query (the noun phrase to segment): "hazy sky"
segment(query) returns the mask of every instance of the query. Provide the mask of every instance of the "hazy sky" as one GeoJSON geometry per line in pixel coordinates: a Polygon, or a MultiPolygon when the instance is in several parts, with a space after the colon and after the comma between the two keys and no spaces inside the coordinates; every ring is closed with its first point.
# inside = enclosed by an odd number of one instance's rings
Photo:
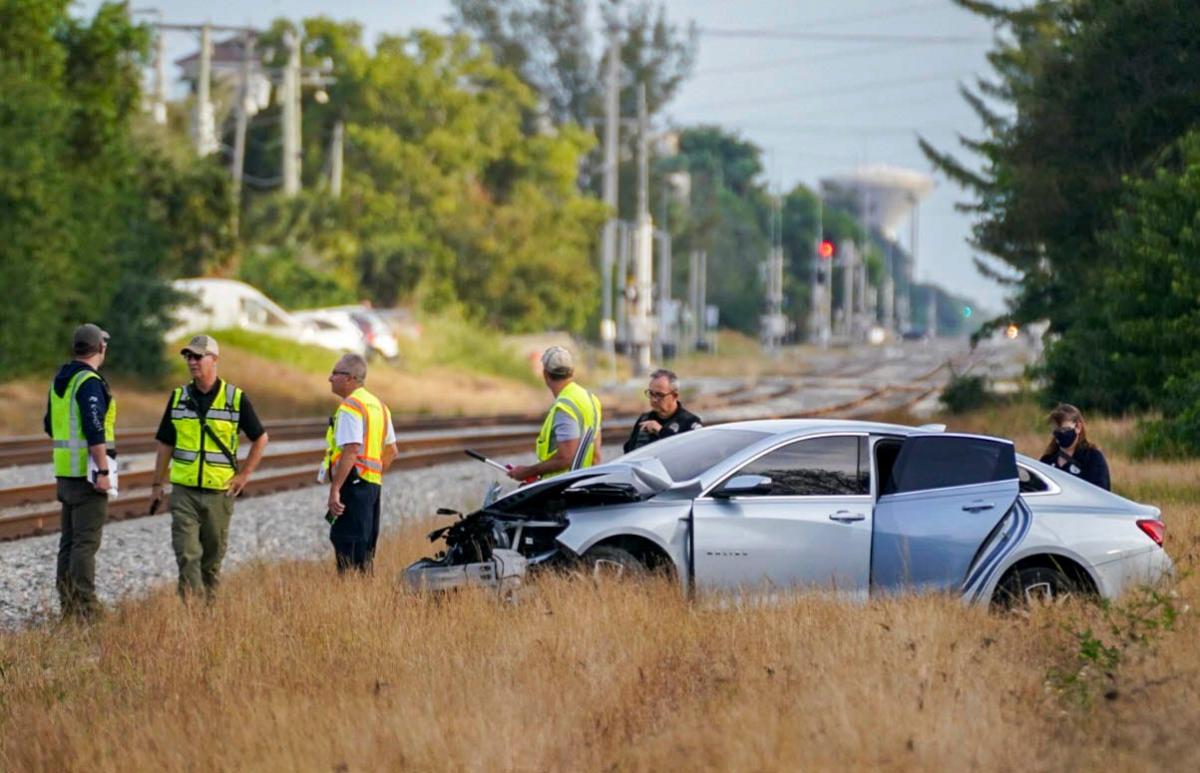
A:
{"type": "MultiPolygon", "coordinates": [[[[800,181],[814,187],[820,178],[866,164],[888,164],[932,172],[914,140],[918,132],[942,148],[954,148],[958,134],[980,136],[980,123],[958,94],[956,85],[988,72],[985,54],[990,47],[992,29],[984,21],[942,0],[665,0],[670,19],[680,22],[694,20],[702,29],[696,72],[667,110],[667,119],[679,124],[714,123],[737,131],[763,148],[769,182],[788,188],[800,181]],[[887,39],[893,35],[970,39],[965,42],[917,43],[887,39]],[[750,31],[754,36],[723,37],[719,31],[750,31]],[[873,40],[848,40],[837,36],[875,36],[873,40]]],[[[231,2],[227,0],[146,0],[133,7],[158,6],[167,21],[264,25],[277,16],[298,18],[320,14],[363,22],[369,41],[382,32],[403,32],[416,26],[444,30],[449,1],[398,2],[361,0],[266,0],[262,2],[231,2]]],[[[942,178],[921,207],[917,275],[923,282],[931,279],[996,311],[1002,307],[1003,289],[976,273],[966,239],[971,222],[952,208],[964,193],[942,178]]],[[[187,34],[173,33],[169,47],[178,55],[195,48],[187,34]]],[[[100,0],[77,3],[80,12],[91,13],[100,0]]],[[[901,241],[907,243],[908,227],[901,227],[901,241]]]]}

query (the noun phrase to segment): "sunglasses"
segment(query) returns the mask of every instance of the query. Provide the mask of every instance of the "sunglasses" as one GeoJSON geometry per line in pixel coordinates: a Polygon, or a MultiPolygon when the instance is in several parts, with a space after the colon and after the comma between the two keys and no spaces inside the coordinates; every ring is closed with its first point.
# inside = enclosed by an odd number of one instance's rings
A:
{"type": "Polygon", "coordinates": [[[337,376],[350,377],[353,375],[349,372],[338,370],[331,371],[331,375],[337,376]]]}
{"type": "Polygon", "coordinates": [[[183,352],[182,355],[185,360],[190,361],[198,361],[209,355],[207,353],[202,355],[191,352],[183,352]]]}
{"type": "Polygon", "coordinates": [[[645,389],[643,392],[645,396],[652,400],[661,400],[671,395],[676,394],[675,392],[668,392],[664,393],[653,391],[649,389],[645,389]]]}

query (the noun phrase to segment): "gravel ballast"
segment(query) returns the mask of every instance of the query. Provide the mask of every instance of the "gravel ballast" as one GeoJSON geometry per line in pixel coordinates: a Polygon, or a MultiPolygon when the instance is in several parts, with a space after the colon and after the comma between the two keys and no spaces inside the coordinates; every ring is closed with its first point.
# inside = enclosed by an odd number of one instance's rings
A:
{"type": "MultiPolygon", "coordinates": [[[[248,561],[304,558],[333,560],[324,515],[328,487],[315,486],[283,493],[240,500],[235,508],[223,570],[227,572],[248,561]]],[[[170,543],[170,515],[159,515],[109,523],[105,526],[101,548],[96,558],[97,594],[104,603],[142,594],[155,587],[177,582],[177,569],[170,543]]],[[[407,519],[433,515],[438,507],[448,507],[469,512],[477,507],[491,481],[506,480],[497,471],[477,462],[469,461],[419,470],[401,471],[385,475],[382,505],[382,525],[385,530],[407,519]]],[[[36,621],[58,618],[58,602],[54,586],[59,534],[0,543],[0,629],[12,630],[36,621]]]]}

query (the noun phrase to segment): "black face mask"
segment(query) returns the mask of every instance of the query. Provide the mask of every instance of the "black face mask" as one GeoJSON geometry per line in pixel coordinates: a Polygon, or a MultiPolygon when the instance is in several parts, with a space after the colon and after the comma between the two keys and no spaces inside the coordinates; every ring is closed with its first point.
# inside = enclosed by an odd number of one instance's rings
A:
{"type": "Polygon", "coordinates": [[[1074,429],[1054,429],[1053,434],[1056,442],[1061,449],[1069,448],[1076,440],[1078,432],[1074,429]]]}

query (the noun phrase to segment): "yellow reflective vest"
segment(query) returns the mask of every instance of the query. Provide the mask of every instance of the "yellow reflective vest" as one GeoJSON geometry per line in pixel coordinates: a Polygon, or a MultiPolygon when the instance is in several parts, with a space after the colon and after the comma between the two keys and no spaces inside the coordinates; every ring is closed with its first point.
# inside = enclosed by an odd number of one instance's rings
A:
{"type": "Polygon", "coordinates": [[[331,418],[326,435],[327,450],[324,466],[331,476],[343,452],[336,444],[335,432],[337,420],[340,414],[353,415],[361,421],[363,428],[362,450],[355,463],[355,469],[362,480],[379,485],[382,481],[383,465],[382,455],[388,427],[392,421],[390,411],[382,402],[363,387],[359,387],[341,402],[331,418]]]}
{"type": "MultiPolygon", "coordinates": [[[[557,452],[557,447],[550,447],[556,413],[560,411],[567,413],[579,425],[581,441],[588,428],[598,433],[601,425],[602,413],[599,401],[595,396],[576,383],[572,381],[561,391],[547,414],[536,442],[536,454],[539,462],[549,459],[557,452]]],[[[583,459],[582,467],[592,467],[595,455],[595,442],[594,437],[583,459]]],[[[551,477],[560,473],[549,473],[541,477],[551,477]]]]}
{"type": "MultiPolygon", "coordinates": [[[[54,472],[56,477],[87,477],[88,461],[88,443],[81,424],[79,407],[76,395],[81,385],[91,379],[103,379],[94,370],[84,369],[75,373],[62,397],[57,396],[52,383],[49,393],[54,472]]],[[[106,450],[115,450],[116,400],[110,393],[104,421],[106,450]]]]}
{"type": "Polygon", "coordinates": [[[219,380],[216,395],[203,419],[212,433],[203,431],[191,383],[174,389],[171,404],[171,419],[177,437],[172,455],[170,480],[174,484],[213,490],[227,490],[237,470],[214,439],[214,435],[235,460],[238,448],[238,427],[242,390],[219,380]]]}

